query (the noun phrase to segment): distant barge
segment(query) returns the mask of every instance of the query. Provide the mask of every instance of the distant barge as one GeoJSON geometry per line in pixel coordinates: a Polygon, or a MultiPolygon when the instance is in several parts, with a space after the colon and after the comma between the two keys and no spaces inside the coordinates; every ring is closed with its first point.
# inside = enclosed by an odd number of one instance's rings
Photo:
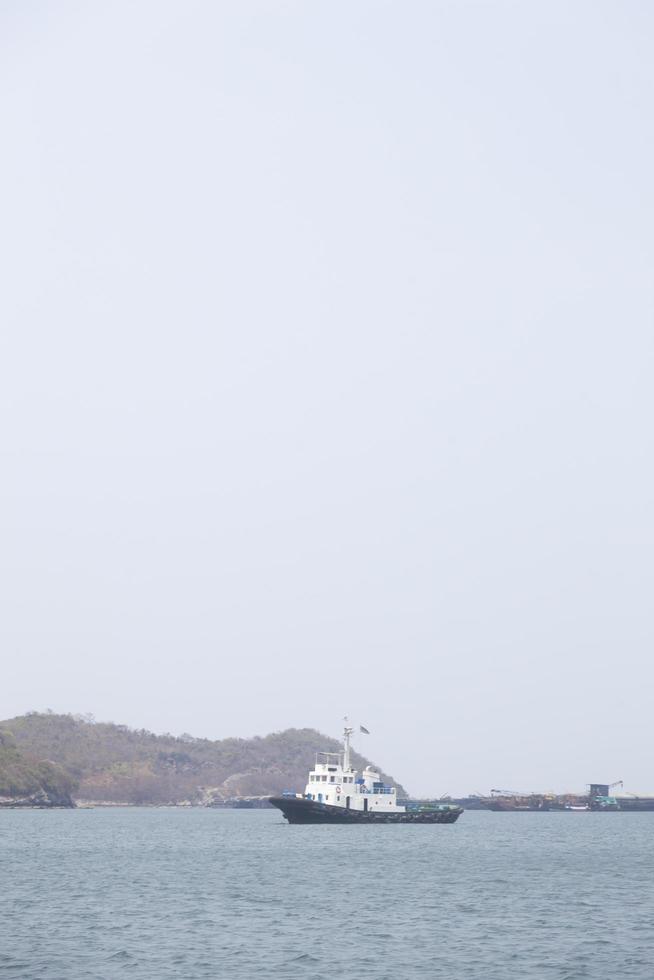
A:
{"type": "Polygon", "coordinates": [[[369,766],[360,774],[351,766],[350,743],[353,729],[345,725],[343,753],[317,753],[314,768],[309,774],[304,794],[288,793],[270,799],[270,803],[279,809],[290,824],[450,824],[455,822],[463,811],[460,806],[449,804],[422,805],[417,804],[398,805],[395,787],[384,784],[378,771],[369,766]]]}
{"type": "Polygon", "coordinates": [[[496,812],[654,812],[654,796],[614,796],[610,794],[614,786],[623,785],[620,781],[612,784],[589,784],[589,794],[581,796],[558,796],[535,794],[522,796],[494,791],[495,795],[481,800],[482,806],[486,809],[496,812]]]}

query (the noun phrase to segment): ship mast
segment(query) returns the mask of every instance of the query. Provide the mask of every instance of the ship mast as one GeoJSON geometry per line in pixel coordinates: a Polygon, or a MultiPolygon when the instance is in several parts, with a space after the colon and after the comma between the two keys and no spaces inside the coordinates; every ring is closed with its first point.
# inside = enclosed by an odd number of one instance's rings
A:
{"type": "Polygon", "coordinates": [[[351,766],[350,757],[350,739],[353,733],[353,728],[349,726],[348,718],[343,719],[345,720],[344,737],[343,769],[346,772],[350,770],[351,766]]]}

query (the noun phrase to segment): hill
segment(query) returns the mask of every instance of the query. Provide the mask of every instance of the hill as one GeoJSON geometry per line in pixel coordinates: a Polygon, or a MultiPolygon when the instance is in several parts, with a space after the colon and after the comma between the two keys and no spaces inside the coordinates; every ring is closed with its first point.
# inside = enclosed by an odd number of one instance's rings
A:
{"type": "MultiPolygon", "coordinates": [[[[135,730],[123,725],[96,722],[87,717],[33,712],[0,723],[0,729],[10,732],[18,751],[39,759],[46,759],[60,767],[76,787],[75,796],[80,801],[139,805],[188,803],[211,805],[231,797],[272,795],[286,790],[300,791],[304,789],[307,773],[313,764],[316,751],[340,751],[340,743],[312,729],[290,729],[263,737],[244,739],[232,738],[216,741],[189,736],[157,735],[143,729],[135,730]]],[[[370,763],[367,759],[353,752],[353,764],[361,769],[370,763]]],[[[384,777],[397,787],[399,795],[406,795],[404,789],[389,777],[384,777]]]]}
{"type": "Polygon", "coordinates": [[[74,779],[60,767],[48,761],[39,760],[19,750],[9,732],[0,730],[0,807],[40,806],[45,807],[61,806],[69,807],[74,805],[71,795],[76,788],[74,779]]]}

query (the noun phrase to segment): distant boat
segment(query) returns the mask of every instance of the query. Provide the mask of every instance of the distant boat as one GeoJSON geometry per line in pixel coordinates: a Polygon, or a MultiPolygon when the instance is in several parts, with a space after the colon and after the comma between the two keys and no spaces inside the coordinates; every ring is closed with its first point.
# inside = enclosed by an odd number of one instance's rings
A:
{"type": "Polygon", "coordinates": [[[425,805],[408,803],[402,806],[397,803],[396,788],[384,783],[379,772],[369,765],[361,775],[351,765],[350,741],[354,730],[345,724],[343,751],[337,753],[317,752],[314,768],[310,772],[304,794],[288,793],[270,798],[270,803],[279,809],[290,824],[346,824],[397,823],[430,824],[454,823],[463,811],[460,806],[448,804],[425,805]]]}
{"type": "Polygon", "coordinates": [[[491,796],[480,799],[480,803],[483,808],[498,812],[654,812],[654,796],[638,796],[631,794],[624,796],[613,796],[610,791],[615,787],[624,785],[621,780],[610,784],[590,783],[588,795],[570,795],[556,796],[552,794],[521,794],[500,790],[491,790],[491,796]]]}

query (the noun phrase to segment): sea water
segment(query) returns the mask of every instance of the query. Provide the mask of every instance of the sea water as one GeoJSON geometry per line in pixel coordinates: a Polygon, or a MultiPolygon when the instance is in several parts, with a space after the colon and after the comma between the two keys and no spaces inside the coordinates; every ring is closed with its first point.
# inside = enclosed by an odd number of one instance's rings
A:
{"type": "Polygon", "coordinates": [[[451,826],[287,826],[278,810],[226,811],[203,809],[95,809],[70,811],[0,811],[0,978],[57,980],[133,980],[276,978],[334,978],[504,980],[518,978],[651,980],[654,975],[654,814],[511,813],[467,812],[451,826]]]}

